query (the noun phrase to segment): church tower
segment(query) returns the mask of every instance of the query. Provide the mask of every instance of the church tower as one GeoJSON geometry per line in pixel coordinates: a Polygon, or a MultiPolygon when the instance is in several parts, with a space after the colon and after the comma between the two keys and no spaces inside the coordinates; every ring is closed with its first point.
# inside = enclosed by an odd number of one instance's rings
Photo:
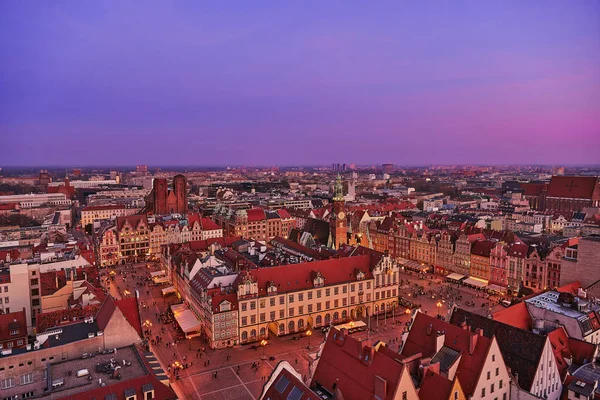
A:
{"type": "Polygon", "coordinates": [[[330,234],[332,238],[332,247],[337,250],[341,244],[347,244],[347,222],[345,208],[345,203],[343,191],[343,187],[341,177],[338,172],[338,174],[336,181],[334,185],[334,193],[331,217],[330,218],[330,234]]]}

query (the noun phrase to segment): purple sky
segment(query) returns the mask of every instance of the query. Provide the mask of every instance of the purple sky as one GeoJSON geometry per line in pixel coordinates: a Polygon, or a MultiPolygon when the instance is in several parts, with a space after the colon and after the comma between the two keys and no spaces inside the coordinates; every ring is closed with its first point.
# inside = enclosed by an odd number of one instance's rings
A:
{"type": "Polygon", "coordinates": [[[361,1],[326,1],[220,2],[216,1],[132,2],[120,1],[0,1],[0,165],[130,165],[140,163],[155,165],[326,164],[334,162],[417,164],[484,163],[600,163],[600,2],[596,0],[558,1],[397,1],[368,3],[361,1]]]}

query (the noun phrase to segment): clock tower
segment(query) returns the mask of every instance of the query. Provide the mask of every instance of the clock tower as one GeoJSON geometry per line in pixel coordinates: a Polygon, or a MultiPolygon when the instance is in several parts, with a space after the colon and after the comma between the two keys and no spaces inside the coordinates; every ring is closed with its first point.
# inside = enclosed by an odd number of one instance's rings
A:
{"type": "Polygon", "coordinates": [[[341,244],[347,244],[347,222],[345,208],[345,202],[343,192],[343,187],[341,177],[338,172],[338,175],[334,186],[334,194],[332,208],[332,212],[330,218],[330,233],[332,241],[332,247],[337,250],[341,244]]]}

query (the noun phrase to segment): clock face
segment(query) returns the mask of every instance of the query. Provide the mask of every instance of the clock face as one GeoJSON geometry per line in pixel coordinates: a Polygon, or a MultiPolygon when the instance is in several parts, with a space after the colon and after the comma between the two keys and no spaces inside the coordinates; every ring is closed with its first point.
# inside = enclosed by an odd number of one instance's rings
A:
{"type": "Polygon", "coordinates": [[[345,213],[342,211],[338,213],[338,219],[344,219],[345,217],[345,213]]]}

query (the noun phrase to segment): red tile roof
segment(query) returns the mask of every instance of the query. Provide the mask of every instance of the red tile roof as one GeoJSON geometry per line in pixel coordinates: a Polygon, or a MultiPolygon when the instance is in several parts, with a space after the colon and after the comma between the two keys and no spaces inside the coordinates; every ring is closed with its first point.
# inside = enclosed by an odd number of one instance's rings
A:
{"type": "Polygon", "coordinates": [[[136,298],[128,298],[126,299],[116,300],[115,302],[117,307],[120,309],[126,319],[129,323],[137,332],[142,338],[143,336],[142,328],[141,326],[140,313],[137,300],[136,298]]]}
{"type": "Polygon", "coordinates": [[[255,208],[247,210],[246,209],[248,220],[248,222],[252,222],[261,221],[266,219],[266,216],[264,210],[260,208],[255,208]]]}
{"type": "Polygon", "coordinates": [[[4,211],[13,210],[18,208],[18,203],[3,203],[5,204],[0,204],[0,211],[4,211]]]}
{"type": "Polygon", "coordinates": [[[147,227],[148,226],[148,222],[147,217],[144,213],[140,215],[134,215],[119,217],[117,217],[116,225],[118,231],[121,231],[126,221],[130,224],[133,229],[137,229],[140,224],[140,223],[144,223],[147,227]]]}
{"type": "MultiPolygon", "coordinates": [[[[0,343],[16,339],[23,339],[23,337],[27,337],[27,325],[25,309],[20,311],[4,314],[0,314],[0,343]],[[20,330],[18,335],[11,335],[10,332],[12,330],[16,330],[20,330]]],[[[24,346],[26,343],[24,341],[24,346]]]]}
{"type": "Polygon", "coordinates": [[[420,353],[425,357],[432,357],[436,352],[436,331],[445,331],[444,345],[462,353],[455,376],[460,380],[466,396],[473,395],[477,381],[482,371],[492,340],[425,314],[418,312],[415,317],[401,354],[407,357],[420,353]],[[476,336],[475,350],[470,354],[470,344],[472,336],[476,336]]]}
{"type": "Polygon", "coordinates": [[[212,230],[216,230],[223,229],[218,225],[214,222],[214,221],[209,218],[202,218],[201,221],[202,230],[205,231],[212,230]]]}
{"type": "Polygon", "coordinates": [[[292,218],[292,217],[288,211],[284,209],[279,209],[281,210],[277,210],[277,214],[283,219],[287,219],[292,218]]]}
{"type": "Polygon", "coordinates": [[[11,249],[13,250],[8,250],[0,251],[0,261],[7,261],[9,258],[10,260],[11,261],[17,260],[21,257],[20,252],[18,249],[11,249]]]}
{"type": "Polygon", "coordinates": [[[200,215],[197,213],[188,213],[187,216],[188,224],[190,227],[194,227],[193,226],[196,222],[200,224],[202,219],[200,215]]]}
{"type": "Polygon", "coordinates": [[[109,394],[115,394],[117,400],[126,400],[124,393],[126,389],[133,388],[135,391],[137,399],[144,399],[144,394],[141,387],[145,384],[151,384],[154,390],[154,399],[167,400],[171,400],[178,399],[174,391],[162,383],[150,372],[148,374],[134,379],[119,381],[106,380],[109,385],[86,391],[83,391],[73,395],[60,398],[63,400],[100,399],[104,399],[109,394]]]}
{"type": "Polygon", "coordinates": [[[549,184],[545,183],[521,183],[520,185],[524,192],[522,193],[526,196],[540,196],[543,190],[549,184]]]}
{"type": "Polygon", "coordinates": [[[579,281],[574,281],[570,283],[560,287],[555,290],[561,293],[570,293],[574,295],[578,295],[578,289],[582,288],[581,282],[579,281]]]}
{"type": "Polygon", "coordinates": [[[493,314],[493,320],[500,322],[522,329],[526,330],[531,331],[532,327],[532,320],[526,306],[525,302],[521,302],[507,308],[497,312],[493,314]]]}
{"type": "Polygon", "coordinates": [[[320,383],[331,392],[334,392],[334,384],[341,392],[345,400],[375,399],[375,388],[379,379],[385,380],[387,384],[385,400],[393,400],[396,395],[396,389],[405,366],[395,360],[369,346],[363,346],[361,342],[332,327],[329,333],[313,378],[312,384],[320,383]]]}
{"type": "Polygon", "coordinates": [[[420,399],[425,400],[449,400],[451,397],[451,391],[453,387],[453,381],[449,380],[441,375],[428,369],[425,373],[420,385],[418,394],[420,399]]]}
{"type": "MultiPolygon", "coordinates": [[[[97,304],[93,304],[80,308],[75,308],[39,314],[36,319],[36,332],[41,333],[45,332],[50,328],[61,325],[79,323],[83,319],[87,317],[92,317],[97,314],[101,306],[97,304]]],[[[108,298],[112,298],[109,295],[108,298]]],[[[98,323],[99,327],[100,323],[98,323]]]]}
{"type": "Polygon", "coordinates": [[[314,275],[317,271],[321,273],[325,280],[325,285],[329,286],[352,281],[356,281],[357,270],[362,270],[365,274],[366,279],[372,278],[371,271],[371,255],[361,255],[359,256],[351,257],[277,266],[250,270],[239,275],[237,281],[242,282],[250,275],[258,283],[259,291],[259,295],[266,295],[267,291],[267,283],[274,282],[277,287],[278,293],[292,292],[309,289],[314,287],[314,275]]]}
{"type": "Polygon", "coordinates": [[[491,252],[491,251],[495,245],[495,242],[486,240],[479,240],[474,242],[471,248],[471,254],[474,255],[485,257],[489,257],[491,252]]]}
{"type": "Polygon", "coordinates": [[[550,341],[562,379],[564,379],[567,373],[569,366],[565,359],[573,358],[573,363],[581,365],[592,360],[596,351],[596,347],[594,344],[576,339],[569,338],[563,326],[562,326],[547,334],[550,341]]]}
{"type": "Polygon", "coordinates": [[[105,302],[100,306],[99,310],[96,315],[96,321],[100,330],[104,331],[116,307],[115,299],[111,296],[107,296],[105,302]]]}
{"type": "Polygon", "coordinates": [[[585,176],[553,176],[549,184],[546,196],[549,197],[575,198],[580,199],[592,199],[594,193],[598,194],[600,184],[598,178],[599,177],[585,176]]]}

